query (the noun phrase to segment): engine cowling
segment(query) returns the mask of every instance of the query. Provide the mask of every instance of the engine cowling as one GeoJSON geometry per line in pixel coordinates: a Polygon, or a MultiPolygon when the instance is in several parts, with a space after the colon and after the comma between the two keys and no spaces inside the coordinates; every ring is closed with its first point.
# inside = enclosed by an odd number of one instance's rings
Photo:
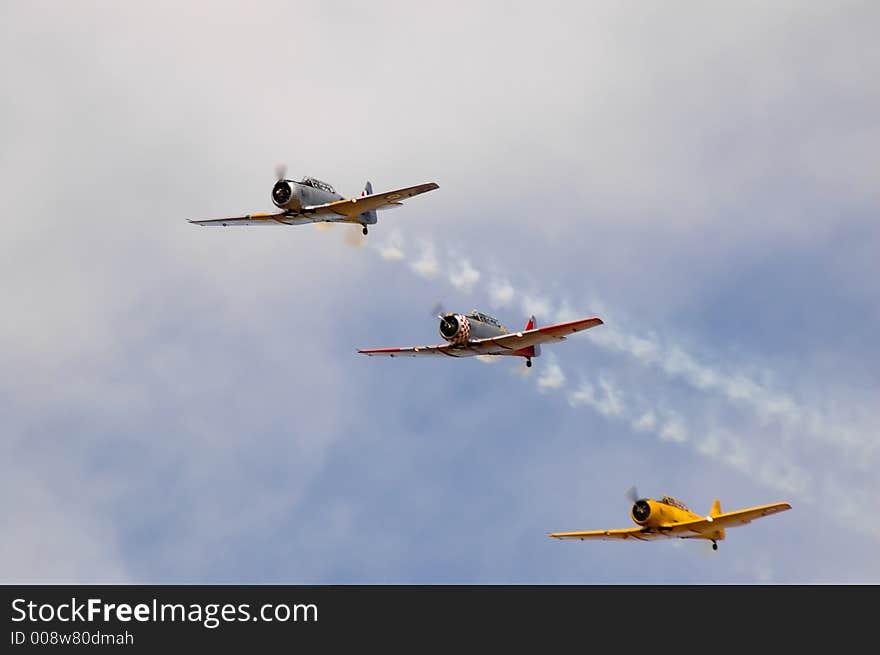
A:
{"type": "Polygon", "coordinates": [[[633,504],[631,512],[633,520],[638,524],[642,525],[646,523],[651,515],[652,511],[650,500],[640,499],[633,504]]]}
{"type": "Polygon", "coordinates": [[[300,200],[292,183],[287,180],[279,180],[273,187],[271,195],[273,203],[278,207],[282,209],[299,209],[301,206],[300,200]]]}
{"type": "Polygon", "coordinates": [[[468,320],[464,315],[458,314],[448,314],[440,317],[440,326],[439,331],[441,336],[447,341],[453,344],[460,344],[467,343],[470,337],[470,324],[468,320]]]}

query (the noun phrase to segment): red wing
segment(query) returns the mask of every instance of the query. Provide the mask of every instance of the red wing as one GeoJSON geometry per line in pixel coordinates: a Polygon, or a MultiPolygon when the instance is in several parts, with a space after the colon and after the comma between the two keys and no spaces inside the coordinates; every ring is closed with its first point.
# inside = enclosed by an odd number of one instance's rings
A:
{"type": "Polygon", "coordinates": [[[480,355],[505,355],[518,354],[516,351],[535,345],[552,341],[560,341],[565,339],[565,335],[580,331],[603,324],[602,320],[594,317],[494,337],[473,340],[463,345],[442,344],[425,346],[367,349],[359,349],[359,353],[374,356],[386,356],[390,357],[401,356],[430,356],[443,355],[453,357],[464,357],[480,355]]]}
{"type": "Polygon", "coordinates": [[[470,345],[477,350],[478,354],[507,354],[533,346],[554,341],[560,341],[565,339],[567,335],[594,327],[604,323],[601,319],[594,317],[577,320],[499,336],[475,340],[470,345]]]}
{"type": "Polygon", "coordinates": [[[429,356],[440,356],[461,357],[472,356],[478,354],[467,348],[459,346],[454,346],[450,344],[438,344],[438,345],[403,347],[380,348],[372,349],[358,349],[358,353],[365,354],[369,356],[406,357],[429,356]]]}

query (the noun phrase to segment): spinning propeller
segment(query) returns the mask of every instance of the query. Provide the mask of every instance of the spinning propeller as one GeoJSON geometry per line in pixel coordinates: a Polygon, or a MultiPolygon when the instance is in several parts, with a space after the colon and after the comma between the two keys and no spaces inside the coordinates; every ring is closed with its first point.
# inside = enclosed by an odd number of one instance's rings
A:
{"type": "Polygon", "coordinates": [[[273,202],[280,207],[285,207],[286,203],[291,199],[292,193],[290,186],[286,181],[286,165],[278,163],[275,167],[276,181],[272,191],[273,202]]]}
{"type": "Polygon", "coordinates": [[[632,512],[633,518],[639,521],[643,521],[647,519],[651,512],[650,505],[648,501],[639,497],[637,490],[635,486],[631,486],[626,492],[626,496],[632,504],[632,512]]]}
{"type": "Polygon", "coordinates": [[[637,490],[635,486],[631,486],[626,492],[626,496],[630,501],[631,503],[635,503],[639,498],[637,490]]]}
{"type": "Polygon", "coordinates": [[[459,328],[457,320],[453,317],[447,317],[448,313],[445,309],[442,303],[438,302],[431,310],[431,314],[441,321],[441,331],[444,335],[448,334],[451,338],[459,328]]]}

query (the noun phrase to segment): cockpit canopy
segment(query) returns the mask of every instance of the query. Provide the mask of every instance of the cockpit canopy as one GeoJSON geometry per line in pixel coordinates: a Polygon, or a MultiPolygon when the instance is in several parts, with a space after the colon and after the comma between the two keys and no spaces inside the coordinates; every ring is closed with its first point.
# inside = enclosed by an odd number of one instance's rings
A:
{"type": "Polygon", "coordinates": [[[680,501],[672,497],[663,495],[659,502],[687,511],[690,511],[686,505],[680,501]]]}
{"type": "Polygon", "coordinates": [[[493,317],[473,309],[469,317],[486,324],[492,325],[500,328],[501,326],[500,322],[493,317]]]}
{"type": "Polygon", "coordinates": [[[301,180],[301,184],[302,184],[331,193],[336,193],[335,189],[329,184],[319,180],[315,178],[306,176],[301,180]]]}

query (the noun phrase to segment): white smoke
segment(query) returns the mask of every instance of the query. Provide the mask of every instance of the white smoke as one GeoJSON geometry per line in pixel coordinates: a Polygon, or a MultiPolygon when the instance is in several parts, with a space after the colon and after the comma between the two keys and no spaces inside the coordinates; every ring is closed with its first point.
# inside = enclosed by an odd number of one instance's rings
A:
{"type": "Polygon", "coordinates": [[[639,432],[652,431],[656,428],[657,420],[655,413],[653,411],[649,410],[637,418],[632,420],[630,423],[631,428],[635,431],[639,432]]]}
{"type": "Polygon", "coordinates": [[[494,308],[501,308],[509,306],[513,300],[515,295],[515,290],[507,280],[493,280],[489,285],[488,289],[490,305],[494,308]]]}
{"type": "MultiPolygon", "coordinates": [[[[747,441],[735,434],[712,411],[699,411],[693,402],[672,410],[667,399],[662,410],[643,399],[633,398],[625,404],[624,395],[606,374],[595,383],[583,382],[566,396],[571,407],[587,406],[606,417],[625,421],[634,432],[654,434],[663,443],[689,446],[697,452],[784,494],[797,493],[802,500],[815,501],[824,497],[837,518],[880,539],[880,527],[866,524],[842,481],[801,467],[792,448],[807,443],[823,443],[830,448],[829,457],[838,457],[848,468],[869,471],[876,465],[879,445],[870,439],[877,432],[869,416],[862,426],[851,421],[846,426],[831,413],[800,404],[787,394],[777,392],[739,371],[724,371],[704,364],[679,346],[665,344],[657,334],[635,335],[615,322],[613,329],[590,331],[591,341],[608,351],[626,354],[643,366],[660,371],[669,381],[678,380],[700,392],[717,394],[738,411],[748,410],[754,420],[747,441]],[[791,433],[797,430],[797,442],[792,444],[791,433]]],[[[609,325],[612,312],[605,308],[595,313],[576,312],[565,299],[556,304],[534,290],[524,292],[506,277],[494,277],[486,288],[492,307],[510,307],[517,297],[524,314],[547,318],[560,323],[589,315],[599,315],[609,325]]],[[[542,393],[565,389],[569,377],[550,353],[541,363],[535,389],[542,393]]],[[[424,242],[419,258],[409,264],[417,274],[430,279],[441,269],[433,243],[424,242]]],[[[467,267],[450,277],[450,283],[458,289],[471,292],[483,276],[464,258],[467,267]]],[[[531,369],[519,365],[510,369],[514,374],[529,377],[531,369]]],[[[454,263],[443,264],[454,270],[454,263]]]]}
{"type": "Polygon", "coordinates": [[[539,390],[542,391],[557,389],[561,388],[566,383],[566,377],[561,368],[555,361],[550,361],[545,363],[539,376],[536,383],[539,390]]]}
{"type": "Polygon", "coordinates": [[[569,394],[568,401],[573,408],[581,405],[590,406],[604,416],[619,416],[623,414],[625,409],[622,399],[622,395],[606,378],[600,378],[599,385],[601,393],[597,393],[595,388],[590,382],[583,382],[577,390],[569,394]]]}
{"type": "Polygon", "coordinates": [[[435,253],[434,245],[429,242],[425,242],[422,248],[422,252],[419,258],[411,264],[411,268],[419,275],[428,279],[432,279],[436,276],[439,269],[439,265],[435,253]]]}
{"type": "Polygon", "coordinates": [[[684,443],[687,439],[687,431],[682,420],[676,416],[667,420],[660,430],[659,435],[661,440],[676,443],[684,443]]]}
{"type": "Polygon", "coordinates": [[[481,276],[480,272],[473,268],[468,259],[464,259],[459,261],[457,266],[450,267],[450,282],[456,288],[467,292],[471,291],[474,285],[480,280],[481,276]]]}
{"type": "Polygon", "coordinates": [[[378,248],[380,256],[385,260],[390,261],[396,261],[405,259],[405,254],[403,249],[404,243],[403,237],[398,228],[395,228],[384,242],[378,248]]]}
{"type": "Polygon", "coordinates": [[[521,295],[521,310],[525,316],[535,315],[536,317],[551,316],[552,314],[551,306],[548,300],[537,294],[529,293],[521,295]]]}

